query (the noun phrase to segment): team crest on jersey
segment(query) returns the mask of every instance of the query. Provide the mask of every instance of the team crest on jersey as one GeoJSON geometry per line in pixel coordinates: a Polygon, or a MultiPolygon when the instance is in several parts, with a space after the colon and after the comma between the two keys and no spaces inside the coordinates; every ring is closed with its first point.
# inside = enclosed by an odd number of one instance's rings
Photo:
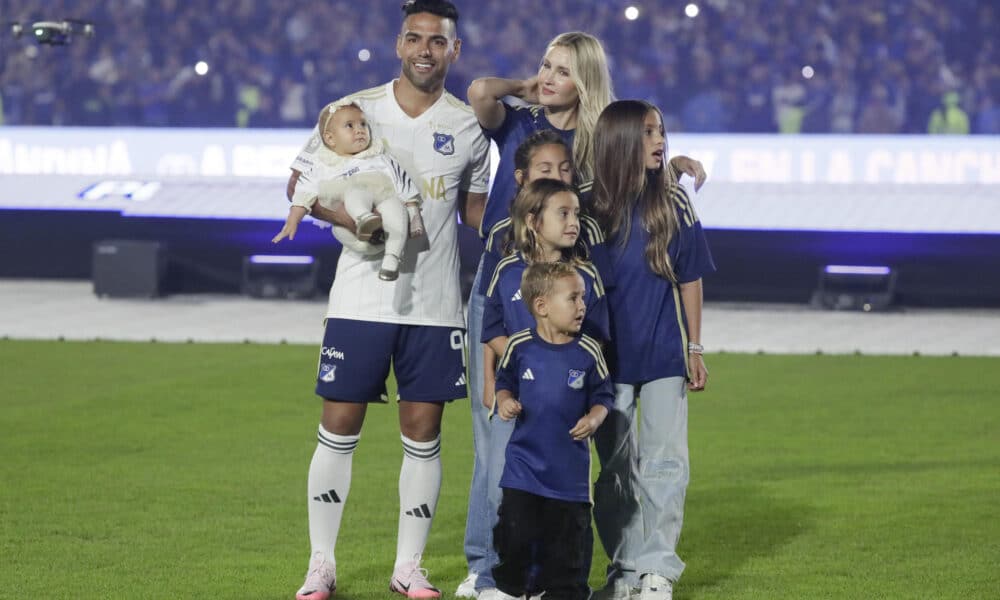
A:
{"type": "Polygon", "coordinates": [[[582,389],[584,387],[585,379],[585,371],[569,369],[567,383],[570,388],[578,390],[582,389]]]}
{"type": "Polygon", "coordinates": [[[433,134],[434,138],[434,150],[443,155],[449,156],[455,153],[454,141],[454,136],[449,134],[435,133],[433,134]]]}
{"type": "Polygon", "coordinates": [[[337,365],[333,364],[322,363],[320,367],[320,374],[319,379],[326,383],[330,383],[335,381],[337,365]]]}

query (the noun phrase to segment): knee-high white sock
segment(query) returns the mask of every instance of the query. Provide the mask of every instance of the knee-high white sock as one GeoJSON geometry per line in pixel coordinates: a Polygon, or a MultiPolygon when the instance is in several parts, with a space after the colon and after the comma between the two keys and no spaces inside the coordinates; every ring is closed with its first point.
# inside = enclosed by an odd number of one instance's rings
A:
{"type": "Polygon", "coordinates": [[[423,553],[427,541],[441,486],[442,472],[440,456],[440,436],[429,442],[418,442],[401,435],[404,453],[399,482],[400,509],[397,548],[395,567],[413,561],[415,556],[423,553]]]}
{"type": "Polygon", "coordinates": [[[348,436],[338,435],[326,431],[320,424],[318,432],[318,443],[310,465],[308,479],[308,508],[311,555],[321,551],[328,562],[335,562],[334,553],[345,503],[347,499],[351,481],[353,453],[358,443],[360,435],[348,436]]]}

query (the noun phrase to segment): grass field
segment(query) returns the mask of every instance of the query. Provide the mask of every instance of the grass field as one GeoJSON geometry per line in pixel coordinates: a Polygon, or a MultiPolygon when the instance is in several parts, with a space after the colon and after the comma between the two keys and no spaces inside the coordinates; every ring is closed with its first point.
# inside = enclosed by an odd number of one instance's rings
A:
{"type": "MultiPolygon", "coordinates": [[[[289,599],[300,584],[308,556],[305,492],[306,471],[314,446],[320,403],[310,394],[316,350],[308,346],[38,342],[0,341],[0,598],[140,598],[289,599]]],[[[711,390],[692,399],[690,417],[692,476],[680,553],[689,566],[675,592],[678,599],[999,598],[1000,582],[1000,359],[972,358],[711,355],[711,390]]],[[[395,545],[398,467],[402,456],[393,405],[372,408],[354,462],[354,480],[338,550],[339,599],[386,598],[395,545]]],[[[448,597],[465,574],[462,543],[471,460],[468,404],[456,401],[446,412],[443,442],[444,486],[424,564],[448,597]]],[[[591,582],[599,585],[605,555],[597,548],[591,582]]]]}

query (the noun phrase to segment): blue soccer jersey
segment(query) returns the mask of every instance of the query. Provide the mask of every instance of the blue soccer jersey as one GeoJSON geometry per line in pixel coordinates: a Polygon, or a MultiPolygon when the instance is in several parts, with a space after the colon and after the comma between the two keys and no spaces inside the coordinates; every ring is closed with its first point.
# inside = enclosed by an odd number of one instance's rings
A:
{"type": "MultiPolygon", "coordinates": [[[[501,259],[494,271],[487,289],[481,340],[484,344],[497,337],[508,336],[514,332],[536,327],[535,320],[529,309],[522,300],[520,287],[523,274],[528,265],[519,252],[501,259]]],[[[583,333],[603,342],[609,340],[609,319],[606,295],[601,277],[591,263],[582,263],[577,265],[577,270],[584,280],[586,312],[582,329],[583,333]]]]}
{"type": "Polygon", "coordinates": [[[514,156],[519,145],[534,132],[544,129],[550,129],[559,132],[571,149],[576,130],[558,130],[545,117],[543,108],[539,106],[514,106],[504,103],[505,117],[500,126],[493,130],[484,130],[485,135],[497,144],[500,158],[484,211],[479,234],[485,238],[495,224],[510,215],[510,207],[518,189],[514,174],[514,156]]]}
{"type": "Polygon", "coordinates": [[[497,371],[496,391],[507,390],[523,405],[506,450],[506,461],[500,483],[501,487],[523,490],[544,497],[573,502],[590,502],[590,450],[588,442],[574,440],[569,432],[594,405],[601,404],[610,409],[615,398],[607,367],[597,342],[584,334],[565,344],[552,344],[540,338],[535,330],[523,330],[511,336],[497,371]]]}
{"type": "MultiPolygon", "coordinates": [[[[486,297],[491,279],[488,275],[492,274],[500,260],[511,253],[513,245],[511,230],[511,218],[507,217],[500,221],[490,229],[489,235],[485,238],[485,246],[482,260],[483,272],[488,277],[481,277],[478,293],[486,297]]],[[[602,280],[605,290],[613,288],[613,272],[610,265],[610,259],[603,232],[596,220],[588,216],[580,216],[581,236],[587,248],[589,260],[597,270],[602,280]]]]}
{"type": "MultiPolygon", "coordinates": [[[[631,221],[630,236],[623,244],[617,238],[609,238],[607,245],[617,284],[609,292],[608,299],[611,318],[611,342],[609,346],[609,361],[615,383],[637,384],[668,377],[687,376],[687,327],[678,286],[658,275],[650,268],[645,255],[649,235],[642,223],[641,212],[637,206],[630,216],[631,221]]],[[[682,185],[677,187],[678,215],[680,227],[668,246],[669,260],[680,284],[695,281],[716,270],[701,225],[691,203],[689,194],[682,185]]]]}

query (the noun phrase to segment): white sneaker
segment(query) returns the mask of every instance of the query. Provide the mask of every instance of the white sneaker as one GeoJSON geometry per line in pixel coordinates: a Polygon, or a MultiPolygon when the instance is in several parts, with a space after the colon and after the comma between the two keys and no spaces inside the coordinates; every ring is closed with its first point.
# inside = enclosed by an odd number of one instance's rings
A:
{"type": "Polygon", "coordinates": [[[475,589],[475,584],[478,577],[478,573],[470,571],[467,576],[459,585],[455,592],[454,596],[457,598],[477,598],[477,593],[475,589]]]}
{"type": "Polygon", "coordinates": [[[672,584],[670,580],[660,575],[649,573],[642,576],[640,590],[638,600],[672,600],[672,584]]]}
{"type": "Polygon", "coordinates": [[[336,578],[335,571],[335,565],[325,560],[324,555],[320,552],[316,552],[311,560],[304,584],[296,593],[296,600],[327,600],[334,592],[336,588],[335,583],[336,578]]]}
{"type": "Polygon", "coordinates": [[[593,592],[592,596],[592,600],[628,600],[638,592],[632,588],[626,583],[624,579],[619,577],[608,583],[602,588],[593,592]]]}

